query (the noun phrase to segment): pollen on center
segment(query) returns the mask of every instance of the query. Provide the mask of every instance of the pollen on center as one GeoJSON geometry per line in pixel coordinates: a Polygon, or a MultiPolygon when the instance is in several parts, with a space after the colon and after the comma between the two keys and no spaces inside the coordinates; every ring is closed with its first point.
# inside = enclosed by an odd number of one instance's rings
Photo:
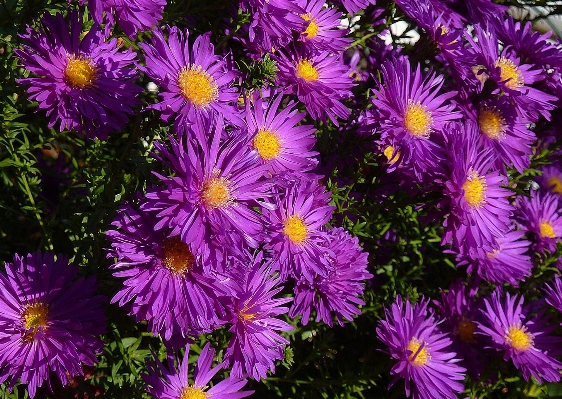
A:
{"type": "Polygon", "coordinates": [[[527,350],[532,347],[533,343],[533,338],[531,334],[527,332],[525,327],[522,327],[518,325],[513,325],[509,327],[508,332],[505,337],[506,342],[515,349],[519,351],[523,351],[527,350]]]}
{"type": "Polygon", "coordinates": [[[547,184],[547,185],[552,193],[562,194],[562,181],[558,178],[556,176],[552,176],[548,179],[547,184]]]}
{"type": "Polygon", "coordinates": [[[201,198],[204,205],[208,208],[212,209],[228,205],[231,199],[231,195],[229,187],[229,182],[224,178],[213,177],[205,182],[202,188],[201,193],[201,198]]]}
{"type": "Polygon", "coordinates": [[[506,128],[505,124],[505,120],[500,112],[497,108],[493,107],[491,108],[482,108],[478,115],[478,124],[481,132],[491,139],[496,140],[502,140],[505,136],[506,128]]]}
{"type": "Polygon", "coordinates": [[[547,221],[542,220],[540,223],[539,230],[540,228],[540,237],[543,238],[554,238],[556,237],[556,233],[554,230],[553,226],[547,221]]]}
{"type": "Polygon", "coordinates": [[[495,67],[500,67],[500,78],[502,82],[504,82],[505,86],[513,90],[517,89],[525,84],[523,75],[514,62],[509,59],[501,57],[495,62],[495,67]]]}
{"type": "Polygon", "coordinates": [[[461,340],[468,343],[472,343],[475,341],[474,334],[476,328],[476,324],[472,321],[464,317],[463,317],[458,325],[458,335],[461,340]]]}
{"type": "Polygon", "coordinates": [[[204,391],[203,393],[203,388],[197,388],[190,386],[186,386],[183,390],[179,399],[207,399],[207,395],[204,391]]]}
{"type": "Polygon", "coordinates": [[[296,72],[297,77],[301,78],[307,81],[307,82],[311,81],[315,81],[319,79],[319,74],[316,68],[315,68],[310,60],[302,59],[297,63],[296,72]]]}
{"type": "Polygon", "coordinates": [[[400,156],[401,155],[399,151],[395,152],[395,148],[393,146],[389,145],[390,146],[387,146],[383,152],[383,153],[386,157],[389,164],[392,165],[397,162],[400,156]]]}
{"type": "Polygon", "coordinates": [[[426,138],[429,137],[433,124],[432,114],[425,105],[423,107],[419,101],[415,103],[410,99],[404,114],[404,126],[409,133],[417,137],[422,137],[426,138]]]}
{"type": "Polygon", "coordinates": [[[307,37],[305,38],[313,38],[317,36],[318,34],[319,28],[315,21],[310,14],[305,14],[301,15],[301,17],[304,21],[308,21],[309,23],[305,31],[301,33],[307,37]]]}
{"type": "Polygon", "coordinates": [[[414,366],[419,367],[426,365],[431,358],[431,356],[428,350],[427,344],[418,340],[418,339],[414,337],[410,341],[408,345],[407,350],[411,352],[408,357],[408,361],[414,366]]]}
{"type": "Polygon", "coordinates": [[[474,208],[482,206],[485,202],[486,196],[486,182],[484,177],[479,175],[475,170],[470,170],[464,183],[462,187],[464,191],[464,197],[470,207],[474,208]]]}
{"type": "Polygon", "coordinates": [[[89,59],[71,56],[69,59],[65,71],[65,77],[68,83],[73,87],[81,89],[93,87],[95,82],[97,69],[89,59]]]}
{"type": "Polygon", "coordinates": [[[308,231],[306,226],[304,223],[302,218],[296,215],[292,215],[287,218],[284,223],[284,227],[283,232],[290,240],[296,244],[300,244],[305,241],[308,236],[308,231]]]}
{"type": "Polygon", "coordinates": [[[197,107],[204,107],[209,105],[213,101],[217,100],[218,96],[218,85],[213,81],[213,77],[199,65],[190,65],[183,67],[178,76],[177,81],[183,96],[197,107]]]}
{"type": "Polygon", "coordinates": [[[25,325],[25,329],[36,329],[40,327],[46,327],[48,318],[48,306],[45,304],[40,302],[36,302],[25,307],[23,314],[23,318],[25,325]]]}
{"type": "Polygon", "coordinates": [[[276,134],[264,128],[261,128],[256,136],[253,141],[253,146],[258,152],[261,158],[267,161],[273,160],[279,155],[281,147],[280,142],[276,134]]]}
{"type": "Polygon", "coordinates": [[[166,238],[163,243],[163,249],[164,256],[161,263],[172,273],[176,275],[180,275],[192,270],[195,263],[195,257],[190,250],[187,244],[183,243],[178,236],[173,236],[175,237],[166,238]]]}

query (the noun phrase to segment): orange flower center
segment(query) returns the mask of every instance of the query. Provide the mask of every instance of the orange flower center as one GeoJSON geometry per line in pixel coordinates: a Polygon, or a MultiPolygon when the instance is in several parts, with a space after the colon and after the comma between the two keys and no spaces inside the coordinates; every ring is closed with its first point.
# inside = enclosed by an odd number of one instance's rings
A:
{"type": "Polygon", "coordinates": [[[96,76],[97,70],[90,60],[85,58],[77,58],[73,56],[69,58],[65,71],[65,77],[68,83],[73,87],[83,89],[93,87],[96,76]]]}
{"type": "Polygon", "coordinates": [[[290,240],[296,244],[300,244],[305,241],[308,235],[308,230],[301,217],[294,215],[287,218],[284,223],[284,228],[283,232],[290,240]]]}
{"type": "Polygon", "coordinates": [[[161,263],[171,272],[176,275],[180,275],[190,271],[193,267],[195,263],[195,257],[190,250],[187,244],[183,243],[178,236],[173,236],[175,237],[166,238],[163,243],[163,248],[164,256],[161,263]]]}
{"type": "Polygon", "coordinates": [[[213,77],[199,65],[189,65],[188,67],[184,66],[180,72],[177,79],[182,95],[189,101],[198,107],[203,107],[208,106],[210,102],[217,100],[218,96],[218,85],[213,81],[213,77]]]}

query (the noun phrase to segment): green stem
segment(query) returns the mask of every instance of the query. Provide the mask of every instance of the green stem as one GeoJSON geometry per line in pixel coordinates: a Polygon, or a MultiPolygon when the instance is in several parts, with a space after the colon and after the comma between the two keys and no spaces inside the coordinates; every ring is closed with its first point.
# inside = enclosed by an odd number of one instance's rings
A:
{"type": "Polygon", "coordinates": [[[33,208],[36,217],[39,223],[42,230],[44,236],[47,242],[48,249],[52,251],[54,249],[51,238],[48,233],[35,203],[33,194],[29,186],[26,175],[22,174],[20,178],[24,186],[26,193],[33,208]]]}

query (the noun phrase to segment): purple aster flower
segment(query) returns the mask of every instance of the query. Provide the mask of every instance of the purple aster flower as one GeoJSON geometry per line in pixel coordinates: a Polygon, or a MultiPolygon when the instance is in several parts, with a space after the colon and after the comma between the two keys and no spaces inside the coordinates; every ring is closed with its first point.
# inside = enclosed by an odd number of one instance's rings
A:
{"type": "Polygon", "coordinates": [[[347,12],[351,14],[355,14],[359,11],[364,9],[371,4],[376,4],[376,0],[335,0],[334,3],[340,4],[340,2],[347,12]]]}
{"type": "Polygon", "coordinates": [[[541,167],[542,175],[537,177],[537,181],[543,189],[556,194],[560,197],[562,194],[562,171],[559,166],[555,165],[548,166],[541,167]]]}
{"type": "Polygon", "coordinates": [[[408,300],[404,304],[399,294],[390,309],[385,309],[385,319],[380,321],[376,330],[378,337],[389,348],[385,352],[398,361],[391,370],[391,374],[396,374],[390,385],[394,385],[401,377],[405,379],[406,396],[416,399],[431,399],[438,398],[457,399],[457,394],[464,390],[463,383],[465,369],[456,364],[460,360],[455,358],[456,353],[445,350],[452,343],[447,335],[438,331],[434,316],[427,311],[428,300],[423,299],[413,307],[408,300]]]}
{"type": "MultiPolygon", "coordinates": [[[[463,17],[467,18],[469,23],[477,23],[479,22],[484,24],[492,20],[499,18],[506,18],[506,12],[510,6],[498,4],[490,0],[454,0],[447,2],[447,6],[463,17]]],[[[438,1],[433,0],[434,4],[438,1]]]]}
{"type": "Polygon", "coordinates": [[[174,125],[176,131],[181,132],[185,131],[186,126],[195,123],[198,116],[208,121],[219,115],[236,125],[240,125],[242,121],[235,107],[239,94],[237,90],[231,86],[237,74],[234,70],[227,68],[227,62],[223,58],[214,54],[214,46],[210,42],[210,32],[197,37],[192,46],[188,44],[188,31],[183,32],[175,27],[170,27],[168,40],[165,39],[162,31],[155,29],[151,44],[140,43],[141,48],[145,51],[146,67],[139,67],[164,90],[159,94],[163,101],[148,107],[161,111],[161,116],[164,121],[168,121],[171,117],[175,116],[174,125]]]}
{"type": "Polygon", "coordinates": [[[195,250],[193,242],[183,243],[178,236],[170,236],[167,229],[155,230],[157,219],[149,213],[138,210],[140,204],[136,203],[127,204],[120,208],[117,216],[112,223],[115,229],[109,230],[106,234],[112,246],[107,257],[114,257],[117,261],[111,268],[115,277],[124,279],[123,286],[110,302],[124,306],[130,302],[130,315],[136,315],[137,321],[147,320],[149,330],[154,334],[161,334],[165,340],[173,340],[173,346],[184,346],[189,336],[211,331],[220,325],[219,317],[225,313],[218,297],[224,290],[217,279],[209,270],[214,262],[210,259],[208,248],[195,250]]]}
{"type": "Polygon", "coordinates": [[[91,138],[107,139],[109,133],[123,129],[128,121],[128,114],[133,113],[133,108],[141,102],[136,98],[143,89],[131,83],[138,77],[133,65],[136,54],[130,49],[120,52],[117,38],[109,39],[102,35],[99,25],[94,24],[85,36],[81,39],[83,24],[78,12],[70,12],[67,20],[60,14],[53,16],[46,14],[41,21],[41,25],[36,31],[28,26],[26,34],[20,36],[24,43],[22,48],[14,51],[25,68],[40,77],[19,79],[18,83],[30,85],[27,91],[30,99],[39,102],[38,109],[44,109],[50,118],[48,126],[52,127],[60,120],[60,130],[75,130],[91,138]]]}
{"type": "Polygon", "coordinates": [[[167,0],[80,0],[81,5],[87,4],[93,19],[97,23],[101,25],[103,22],[103,14],[106,14],[110,26],[114,25],[114,12],[118,23],[124,33],[133,39],[138,31],[148,30],[155,26],[162,18],[163,10],[167,0]]]}
{"type": "Polygon", "coordinates": [[[214,122],[201,122],[187,127],[187,133],[179,135],[179,142],[170,136],[170,150],[161,143],[154,143],[159,153],[155,156],[163,162],[176,174],[172,178],[156,174],[167,186],[147,194],[148,201],[142,205],[142,210],[155,211],[159,220],[154,229],[171,228],[170,235],[180,235],[183,242],[192,244],[199,255],[201,249],[212,246],[223,245],[233,248],[242,241],[253,247],[257,247],[264,227],[260,215],[253,208],[258,205],[257,200],[267,197],[272,180],[261,180],[267,170],[265,165],[259,165],[257,151],[250,150],[247,135],[234,135],[221,142],[221,136],[226,135],[220,119],[214,122]],[[193,137],[202,137],[211,134],[210,140],[198,141],[193,137]]]}
{"type": "Polygon", "coordinates": [[[302,20],[302,26],[300,29],[300,35],[299,40],[309,49],[320,52],[325,50],[337,54],[343,52],[345,48],[351,44],[352,40],[344,37],[348,32],[348,30],[339,28],[340,24],[340,20],[343,16],[342,13],[331,7],[323,8],[325,3],[324,0],[306,0],[301,3],[305,11],[300,16],[302,20]]]}
{"type": "Polygon", "coordinates": [[[314,54],[299,55],[294,53],[280,53],[275,56],[279,70],[277,76],[278,86],[284,87],[284,91],[289,94],[296,94],[298,98],[304,105],[312,118],[324,120],[327,115],[338,126],[337,117],[345,119],[350,115],[350,110],[341,102],[352,95],[350,88],[355,86],[349,74],[349,69],[343,62],[342,57],[332,55],[327,51],[314,54]]]}
{"type": "Polygon", "coordinates": [[[557,194],[549,192],[542,195],[540,192],[532,190],[529,197],[520,196],[518,202],[518,219],[522,228],[533,235],[534,248],[540,252],[546,249],[551,252],[554,252],[558,243],[562,237],[562,213],[561,213],[557,194]]]}
{"type": "Polygon", "coordinates": [[[474,258],[481,256],[483,247],[496,245],[496,239],[503,236],[509,231],[513,206],[506,200],[513,192],[501,187],[507,184],[507,177],[492,169],[494,158],[489,150],[479,150],[478,142],[480,138],[476,124],[471,121],[466,121],[464,126],[459,123],[455,123],[450,126],[447,136],[449,141],[448,149],[451,159],[451,171],[445,183],[444,194],[449,202],[450,212],[444,223],[446,228],[443,242],[453,243],[454,247],[459,249],[461,253],[474,258]]]}
{"type": "Polygon", "coordinates": [[[297,104],[291,102],[282,110],[278,110],[282,100],[282,95],[278,94],[263,102],[260,95],[255,93],[247,103],[246,108],[246,121],[253,148],[257,150],[260,160],[260,164],[266,165],[269,172],[275,174],[286,171],[303,172],[313,169],[318,162],[313,158],[319,153],[311,151],[316,141],[314,134],[315,130],[311,125],[297,125],[307,114],[299,113],[296,108],[297,104]]]}
{"type": "Polygon", "coordinates": [[[282,281],[279,276],[275,277],[270,276],[271,272],[268,261],[262,264],[263,255],[260,251],[254,259],[238,261],[249,263],[251,265],[237,265],[240,270],[248,272],[234,277],[233,292],[233,300],[229,307],[230,315],[226,320],[233,325],[229,330],[233,335],[225,353],[225,363],[232,364],[231,376],[239,377],[248,376],[256,380],[266,378],[268,371],[275,372],[274,360],[284,359],[284,347],[290,342],[277,332],[292,330],[292,326],[276,317],[286,313],[290,310],[283,305],[290,302],[293,298],[272,298],[283,289],[282,281]]]}
{"type": "Polygon", "coordinates": [[[542,310],[538,315],[531,317],[529,309],[523,308],[524,298],[505,293],[505,299],[501,299],[499,291],[494,291],[490,299],[485,299],[484,322],[477,324],[480,332],[491,337],[493,341],[493,348],[499,351],[505,351],[504,360],[512,359],[513,363],[522,373],[525,380],[529,381],[532,375],[540,384],[544,381],[553,382],[559,381],[561,376],[562,364],[554,358],[560,354],[560,344],[562,338],[549,336],[552,331],[556,329],[556,325],[547,326],[548,319],[542,310]]]}
{"type": "Polygon", "coordinates": [[[298,280],[302,276],[312,282],[317,274],[326,275],[326,266],[327,260],[324,255],[324,249],[320,247],[324,235],[323,226],[330,220],[334,207],[329,205],[330,193],[324,192],[324,188],[315,181],[305,181],[299,179],[284,190],[286,194],[274,196],[274,207],[264,209],[264,218],[269,222],[268,231],[269,241],[267,245],[272,251],[276,261],[276,265],[284,281],[289,275],[298,280]]]}
{"type": "Polygon", "coordinates": [[[525,234],[524,230],[517,230],[506,233],[504,237],[497,237],[493,243],[489,246],[485,246],[483,251],[478,252],[474,259],[467,257],[457,265],[460,266],[466,264],[468,265],[467,272],[471,273],[476,272],[479,276],[488,281],[495,284],[502,284],[506,282],[517,287],[519,281],[522,281],[531,275],[531,270],[533,266],[529,252],[531,242],[526,240],[522,240],[525,234]]]}
{"type": "Polygon", "coordinates": [[[478,286],[474,281],[466,286],[461,280],[457,280],[449,286],[449,291],[442,291],[441,302],[433,301],[439,310],[440,315],[444,317],[444,323],[441,324],[441,329],[450,334],[453,348],[461,359],[460,364],[467,369],[467,373],[477,379],[484,370],[487,354],[483,349],[483,337],[475,333],[477,326],[476,321],[482,318],[480,310],[482,304],[482,300],[477,298],[478,286]]]}
{"type": "Polygon", "coordinates": [[[457,93],[453,92],[438,94],[444,82],[444,76],[432,74],[423,79],[419,64],[414,72],[411,68],[409,61],[405,56],[385,62],[382,66],[382,82],[374,92],[375,96],[371,101],[377,110],[375,116],[379,122],[382,135],[381,139],[398,151],[401,155],[400,161],[413,164],[417,177],[436,169],[439,162],[444,159],[443,149],[432,138],[433,133],[441,131],[446,123],[461,117],[453,105],[445,103],[457,93]]]}
{"type": "Polygon", "coordinates": [[[105,297],[96,295],[97,285],[94,277],[75,279],[79,268],[69,263],[65,256],[48,253],[43,254],[39,251],[26,257],[15,254],[13,263],[5,262],[6,274],[0,273],[0,383],[10,380],[9,390],[13,388],[18,379],[21,383],[26,384],[30,397],[34,397],[37,390],[46,380],[50,390],[50,372],[54,373],[63,384],[68,384],[71,376],[84,375],[81,365],[93,366],[97,362],[96,353],[101,351],[104,343],[94,336],[105,333],[105,318],[102,307],[105,297]]]}
{"type": "Polygon", "coordinates": [[[544,291],[547,295],[546,302],[552,306],[560,312],[562,312],[562,281],[559,275],[556,275],[553,282],[552,286],[546,284],[546,288],[544,291]]]}
{"type": "Polygon", "coordinates": [[[302,324],[306,325],[309,320],[312,307],[316,308],[316,321],[322,321],[332,327],[334,314],[339,325],[343,327],[343,319],[353,320],[353,316],[362,314],[357,305],[365,305],[364,301],[360,298],[364,290],[364,281],[374,276],[367,271],[368,255],[359,245],[358,239],[349,235],[343,228],[334,228],[325,235],[325,246],[330,250],[325,254],[328,258],[327,275],[317,275],[312,282],[305,278],[301,278],[296,282],[294,303],[289,314],[292,318],[298,315],[302,315],[302,324]]]}
{"type": "Polygon", "coordinates": [[[146,384],[146,388],[150,395],[158,399],[237,399],[250,396],[254,391],[240,391],[248,381],[232,376],[215,384],[209,388],[211,379],[224,367],[224,362],[212,368],[213,361],[215,354],[215,349],[210,349],[210,344],[206,343],[198,358],[193,377],[193,383],[190,383],[189,372],[189,344],[186,348],[184,358],[178,361],[177,370],[173,358],[169,358],[167,367],[156,358],[154,362],[148,363],[148,370],[150,374],[143,374],[142,377],[146,384]]]}

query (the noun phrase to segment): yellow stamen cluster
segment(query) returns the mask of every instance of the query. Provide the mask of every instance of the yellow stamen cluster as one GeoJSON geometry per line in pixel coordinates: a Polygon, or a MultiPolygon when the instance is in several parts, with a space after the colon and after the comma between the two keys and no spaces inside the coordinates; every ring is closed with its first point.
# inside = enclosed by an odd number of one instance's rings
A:
{"type": "Polygon", "coordinates": [[[514,62],[509,59],[501,57],[495,62],[495,67],[500,67],[500,78],[503,83],[510,89],[514,90],[524,85],[524,79],[523,75],[514,62]]]}
{"type": "Polygon", "coordinates": [[[491,139],[496,140],[502,140],[505,136],[506,128],[505,124],[505,120],[500,112],[497,108],[493,107],[491,108],[482,108],[479,113],[478,118],[478,124],[481,132],[491,139]]]}
{"type": "Polygon", "coordinates": [[[464,191],[464,197],[470,207],[474,208],[482,206],[485,202],[486,196],[486,185],[485,178],[481,176],[475,170],[470,170],[467,175],[467,178],[465,182],[462,187],[464,191]]]}
{"type": "Polygon", "coordinates": [[[203,393],[203,388],[197,388],[190,386],[186,386],[183,390],[179,399],[207,399],[207,395],[204,391],[203,393]]]}
{"type": "Polygon", "coordinates": [[[395,163],[399,158],[401,154],[398,150],[395,154],[395,150],[394,147],[389,145],[385,148],[384,152],[383,152],[387,159],[389,164],[391,165],[395,163]]]}
{"type": "Polygon", "coordinates": [[[305,241],[308,236],[308,230],[301,217],[294,215],[290,216],[285,220],[283,232],[290,240],[296,244],[300,244],[305,241]]]}
{"type": "Polygon", "coordinates": [[[525,351],[532,347],[533,343],[533,338],[531,334],[527,332],[525,327],[522,327],[518,325],[513,325],[509,327],[508,332],[504,338],[509,345],[515,349],[519,351],[525,351]]]}
{"type": "Polygon", "coordinates": [[[33,329],[29,332],[26,332],[22,339],[26,342],[31,341],[35,336],[39,329],[47,327],[48,317],[48,305],[40,302],[37,302],[26,306],[22,314],[22,316],[26,329],[33,329]]]}
{"type": "Polygon", "coordinates": [[[199,65],[190,65],[188,66],[184,66],[178,75],[177,82],[183,96],[194,105],[198,107],[206,107],[213,101],[217,100],[218,96],[218,85],[213,81],[213,77],[199,65]]]}
{"type": "Polygon", "coordinates": [[[424,366],[431,358],[427,345],[414,337],[410,341],[407,348],[412,353],[408,357],[408,361],[413,365],[419,367],[424,366]]]}
{"type": "Polygon", "coordinates": [[[558,178],[554,176],[552,176],[548,179],[547,184],[551,192],[559,194],[562,194],[562,181],[558,178]]]}
{"type": "Polygon", "coordinates": [[[306,29],[302,34],[306,36],[306,38],[313,38],[317,36],[318,35],[319,27],[316,23],[315,21],[310,14],[304,14],[300,17],[305,21],[309,21],[309,23],[306,29]]]}
{"type": "Polygon", "coordinates": [[[67,82],[73,87],[81,89],[93,87],[96,79],[97,68],[93,65],[91,61],[85,58],[75,57],[73,56],[69,58],[65,71],[65,77],[67,82]]]}
{"type": "Polygon", "coordinates": [[[541,221],[540,226],[540,237],[543,238],[554,238],[556,237],[556,233],[554,230],[553,226],[547,221],[541,221]]]}
{"type": "Polygon", "coordinates": [[[187,244],[186,244],[177,236],[164,239],[162,251],[163,250],[164,255],[162,262],[163,266],[167,268],[172,274],[180,275],[190,271],[193,267],[195,263],[195,257],[190,250],[187,244]]]}
{"type": "Polygon", "coordinates": [[[275,133],[265,129],[260,129],[257,134],[253,141],[253,146],[258,152],[261,158],[267,161],[273,160],[279,155],[281,147],[280,142],[278,138],[275,133]]]}
{"type": "Polygon", "coordinates": [[[315,81],[319,79],[319,74],[316,68],[315,68],[310,60],[302,59],[297,63],[296,72],[296,76],[303,79],[308,82],[311,81],[315,81]]]}
{"type": "Polygon", "coordinates": [[[206,181],[203,186],[201,192],[201,198],[203,203],[206,207],[211,209],[226,206],[230,203],[231,197],[229,186],[229,182],[224,178],[213,177],[206,181]]]}
{"type": "Polygon", "coordinates": [[[410,99],[404,114],[404,126],[409,133],[417,137],[423,137],[425,138],[429,137],[433,124],[432,114],[425,105],[423,107],[419,101],[415,103],[410,99]]]}

